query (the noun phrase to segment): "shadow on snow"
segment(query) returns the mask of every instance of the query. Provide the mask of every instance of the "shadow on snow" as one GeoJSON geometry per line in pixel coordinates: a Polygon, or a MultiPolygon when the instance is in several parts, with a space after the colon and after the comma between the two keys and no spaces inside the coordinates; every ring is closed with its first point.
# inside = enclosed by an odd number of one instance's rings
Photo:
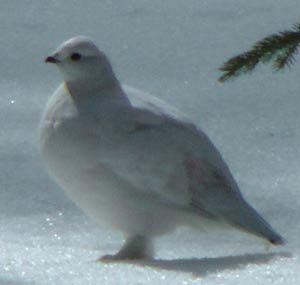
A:
{"type": "Polygon", "coordinates": [[[152,267],[153,268],[191,273],[196,276],[203,276],[217,272],[226,270],[231,269],[239,269],[244,267],[250,264],[262,264],[267,263],[271,260],[276,257],[291,257],[290,253],[283,252],[279,253],[266,253],[248,254],[242,255],[221,257],[205,258],[197,259],[199,258],[180,259],[166,260],[154,259],[150,259],[139,261],[133,262],[134,264],[152,267]]]}

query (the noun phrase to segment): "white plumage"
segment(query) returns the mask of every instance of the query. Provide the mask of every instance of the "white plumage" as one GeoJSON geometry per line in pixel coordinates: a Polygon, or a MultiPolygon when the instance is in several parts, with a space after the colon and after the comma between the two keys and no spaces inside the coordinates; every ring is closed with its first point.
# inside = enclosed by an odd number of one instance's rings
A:
{"type": "Polygon", "coordinates": [[[230,224],[266,239],[275,244],[282,244],[283,240],[259,214],[244,200],[234,179],[219,153],[204,133],[191,123],[180,113],[159,99],[129,87],[122,88],[115,76],[107,58],[92,41],[84,37],[75,37],[63,43],[46,61],[56,64],[63,75],[64,81],[50,99],[40,125],[40,143],[41,153],[50,174],[76,204],[93,219],[100,224],[116,228],[124,233],[126,241],[121,250],[114,256],[105,256],[103,260],[137,259],[152,255],[151,238],[167,232],[180,225],[199,225],[203,222],[211,221],[230,224]]]}

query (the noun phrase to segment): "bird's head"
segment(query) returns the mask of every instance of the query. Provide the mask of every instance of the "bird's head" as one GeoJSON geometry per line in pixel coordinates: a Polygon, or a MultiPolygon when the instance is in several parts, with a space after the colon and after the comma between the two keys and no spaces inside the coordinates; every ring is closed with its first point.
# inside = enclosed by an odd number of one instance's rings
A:
{"type": "Polygon", "coordinates": [[[65,81],[68,82],[80,82],[92,80],[93,81],[96,79],[103,82],[110,79],[114,77],[112,69],[108,59],[89,38],[83,36],[79,36],[70,39],[61,44],[56,50],[45,59],[45,63],[52,63],[57,65],[62,74],[65,81]]]}

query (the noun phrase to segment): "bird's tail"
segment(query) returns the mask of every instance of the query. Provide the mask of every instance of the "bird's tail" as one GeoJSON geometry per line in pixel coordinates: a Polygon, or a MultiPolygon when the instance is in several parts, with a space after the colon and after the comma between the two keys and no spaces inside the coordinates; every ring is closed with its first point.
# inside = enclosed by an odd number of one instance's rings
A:
{"type": "Polygon", "coordinates": [[[277,245],[281,245],[285,243],[285,240],[269,225],[267,221],[262,218],[255,209],[250,206],[246,201],[242,201],[236,205],[239,209],[235,209],[234,213],[239,213],[238,215],[234,214],[227,213],[223,216],[225,216],[225,220],[234,226],[246,231],[257,236],[267,239],[271,243],[277,245]]]}

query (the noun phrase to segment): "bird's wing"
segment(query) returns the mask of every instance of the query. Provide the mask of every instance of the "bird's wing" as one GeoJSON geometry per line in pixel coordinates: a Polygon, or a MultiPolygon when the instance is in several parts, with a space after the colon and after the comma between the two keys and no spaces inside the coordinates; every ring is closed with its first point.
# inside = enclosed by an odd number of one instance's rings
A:
{"type": "Polygon", "coordinates": [[[132,105],[138,109],[146,110],[159,117],[163,115],[167,115],[169,117],[179,121],[189,122],[189,120],[187,116],[175,108],[169,105],[164,101],[145,92],[139,90],[127,85],[124,85],[123,88],[129,99],[132,105]]]}
{"type": "MultiPolygon", "coordinates": [[[[210,196],[215,200],[218,196],[222,200],[227,197],[235,197],[240,198],[241,194],[237,185],[231,174],[229,169],[218,151],[208,137],[175,108],[171,107],[161,100],[148,94],[132,88],[125,87],[125,90],[134,109],[133,119],[136,124],[136,133],[140,132],[151,131],[150,136],[157,140],[161,139],[161,144],[165,144],[169,142],[168,148],[174,151],[173,146],[180,149],[180,156],[182,166],[189,184],[189,192],[191,203],[199,203],[204,204],[207,209],[215,207],[215,203],[209,201],[210,196]],[[207,189],[212,189],[211,192],[216,192],[211,195],[206,194],[207,189]]],[[[211,212],[215,212],[214,208],[211,212]]]]}
{"type": "MultiPolygon", "coordinates": [[[[256,235],[262,236],[274,243],[282,243],[282,239],[271,227],[244,199],[227,165],[216,148],[206,135],[187,120],[184,115],[180,114],[176,109],[169,107],[166,103],[161,100],[136,90],[127,88],[128,97],[135,109],[134,119],[139,126],[136,130],[143,133],[151,133],[147,140],[150,141],[154,137],[162,147],[168,144],[169,148],[165,148],[166,154],[171,148],[171,155],[177,156],[173,163],[179,165],[179,169],[175,168],[175,174],[185,181],[186,185],[186,189],[176,188],[176,184],[181,182],[175,179],[175,184],[171,186],[171,191],[160,191],[160,194],[169,200],[176,203],[189,203],[189,206],[197,210],[200,214],[217,219],[223,220],[235,226],[250,232],[256,235]]],[[[162,154],[166,159],[170,159],[169,155],[162,154]]],[[[170,171],[170,177],[174,173],[170,171]]]]}

